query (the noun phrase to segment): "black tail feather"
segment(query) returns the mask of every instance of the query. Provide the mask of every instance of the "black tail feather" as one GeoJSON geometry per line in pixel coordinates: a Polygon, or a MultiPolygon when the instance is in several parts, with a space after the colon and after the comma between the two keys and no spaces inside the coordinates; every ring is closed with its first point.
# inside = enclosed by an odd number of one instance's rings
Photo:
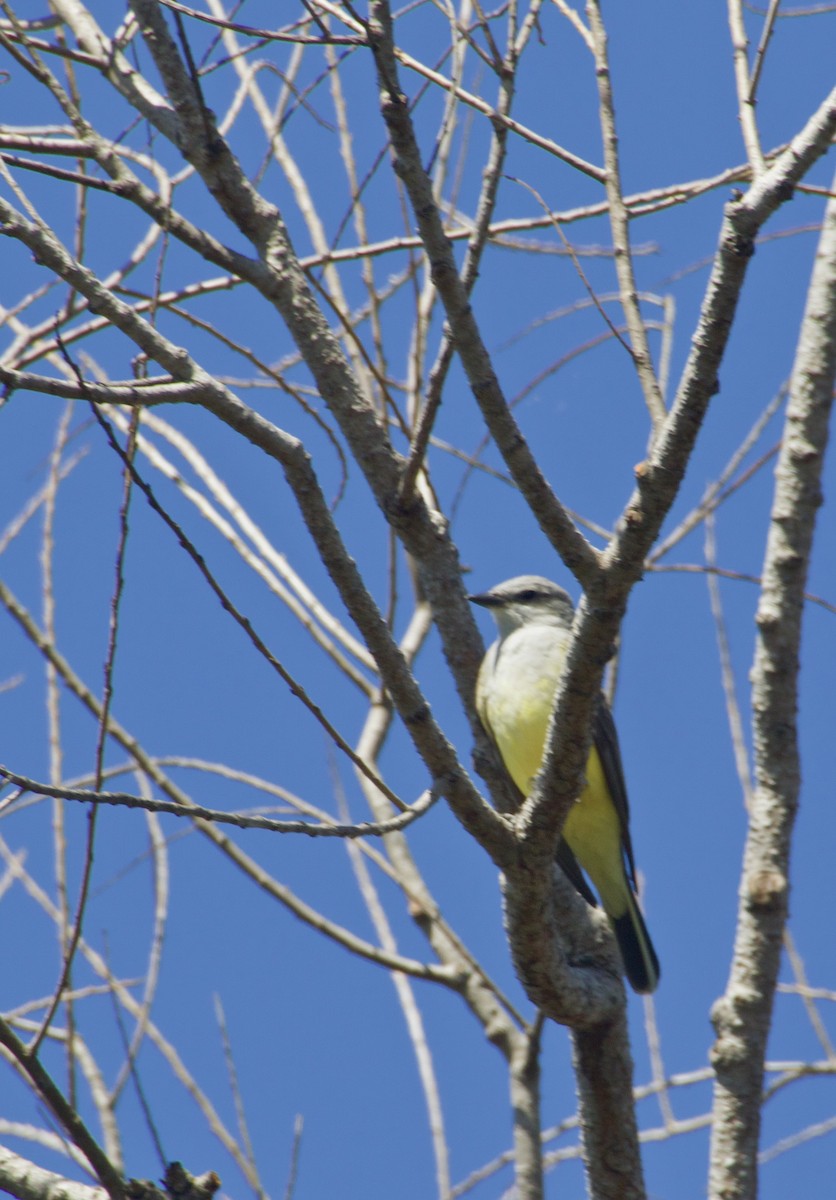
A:
{"type": "Polygon", "coordinates": [[[640,994],[653,992],[657,987],[660,976],[659,962],[637,902],[631,892],[628,909],[622,916],[612,920],[614,930],[624,964],[626,975],[633,989],[640,994]]]}

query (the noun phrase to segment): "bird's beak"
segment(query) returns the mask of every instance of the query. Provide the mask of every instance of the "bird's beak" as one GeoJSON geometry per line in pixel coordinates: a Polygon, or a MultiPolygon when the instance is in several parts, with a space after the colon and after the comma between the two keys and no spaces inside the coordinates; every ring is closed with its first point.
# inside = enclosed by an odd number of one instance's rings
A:
{"type": "Polygon", "coordinates": [[[469,602],[485,607],[489,608],[498,606],[499,602],[491,593],[483,593],[481,594],[469,594],[467,598],[469,602]]]}

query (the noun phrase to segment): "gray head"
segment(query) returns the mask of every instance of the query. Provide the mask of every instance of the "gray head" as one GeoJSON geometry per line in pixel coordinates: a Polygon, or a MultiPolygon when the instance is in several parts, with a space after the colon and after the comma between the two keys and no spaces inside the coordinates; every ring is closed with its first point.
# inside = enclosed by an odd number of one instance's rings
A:
{"type": "Polygon", "coordinates": [[[503,636],[524,624],[535,623],[558,625],[562,628],[570,628],[574,617],[574,608],[571,598],[565,590],[546,578],[535,575],[521,575],[500,583],[487,592],[468,596],[469,601],[489,609],[503,636]]]}

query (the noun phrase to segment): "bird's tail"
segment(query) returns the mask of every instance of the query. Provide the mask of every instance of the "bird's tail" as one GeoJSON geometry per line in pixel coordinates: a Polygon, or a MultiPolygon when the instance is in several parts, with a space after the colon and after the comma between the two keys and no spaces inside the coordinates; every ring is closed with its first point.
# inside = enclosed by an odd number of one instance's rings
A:
{"type": "Polygon", "coordinates": [[[626,975],[633,989],[638,993],[651,993],[656,989],[660,976],[659,962],[642,915],[630,887],[626,889],[628,897],[627,909],[620,917],[611,920],[624,964],[626,975]]]}

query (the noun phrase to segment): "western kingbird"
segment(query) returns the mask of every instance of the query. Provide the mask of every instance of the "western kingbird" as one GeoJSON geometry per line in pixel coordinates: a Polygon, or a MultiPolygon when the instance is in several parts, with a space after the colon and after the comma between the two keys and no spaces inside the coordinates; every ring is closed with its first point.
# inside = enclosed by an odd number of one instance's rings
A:
{"type": "MultiPolygon", "coordinates": [[[[510,579],[483,594],[469,596],[471,601],[489,609],[498,626],[499,638],[488,650],[479,669],[475,704],[482,723],[497,747],[508,772],[521,793],[527,796],[542,762],[548,724],[567,653],[575,609],[567,592],[542,576],[526,575],[510,579]]],[[[594,905],[595,901],[578,868],[578,862],[591,879],[613,927],[630,985],[641,994],[655,990],[660,974],[658,960],[637,903],[626,788],[614,720],[602,694],[598,705],[584,788],[566,818],[557,859],[579,891],[594,905]]]]}

